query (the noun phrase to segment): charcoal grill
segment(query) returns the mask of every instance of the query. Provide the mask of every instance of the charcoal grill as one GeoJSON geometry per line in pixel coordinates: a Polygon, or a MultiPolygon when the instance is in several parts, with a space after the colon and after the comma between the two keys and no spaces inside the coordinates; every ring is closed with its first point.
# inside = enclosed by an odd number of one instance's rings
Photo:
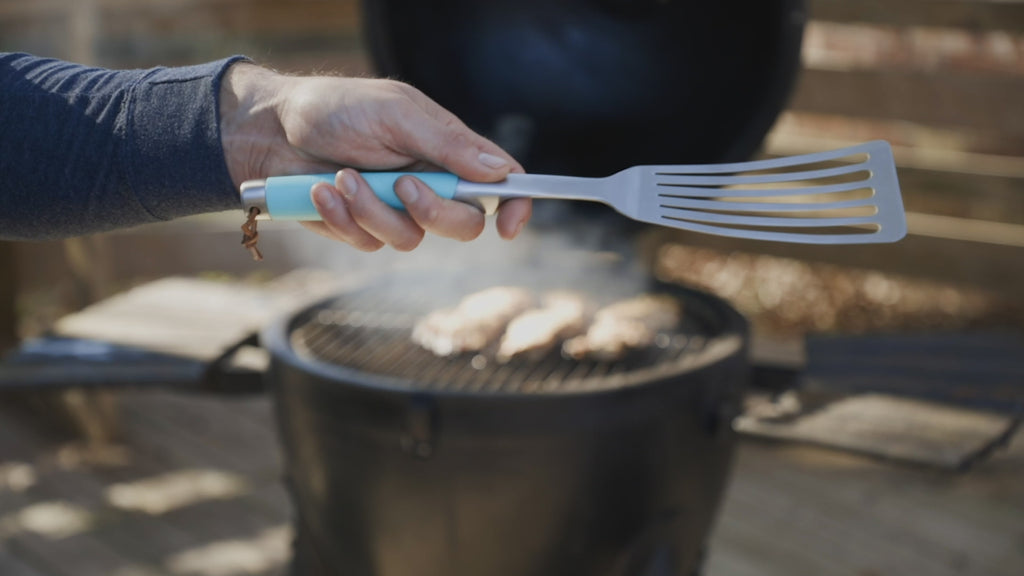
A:
{"type": "Polygon", "coordinates": [[[589,268],[534,275],[540,280],[479,274],[416,276],[387,275],[367,286],[326,300],[264,330],[263,341],[273,356],[270,378],[287,455],[286,474],[297,508],[296,575],[347,574],[394,576],[684,575],[695,573],[726,479],[735,439],[730,423],[747,379],[745,320],[713,295],[669,284],[623,282],[619,270],[589,268]],[[542,356],[497,364],[489,350],[440,359],[408,340],[415,321],[431,310],[452,304],[469,292],[496,284],[524,285],[538,291],[550,288],[582,288],[600,304],[642,290],[674,294],[684,305],[684,320],[676,330],[659,335],[655,344],[614,361],[574,361],[553,350],[542,356]]]}

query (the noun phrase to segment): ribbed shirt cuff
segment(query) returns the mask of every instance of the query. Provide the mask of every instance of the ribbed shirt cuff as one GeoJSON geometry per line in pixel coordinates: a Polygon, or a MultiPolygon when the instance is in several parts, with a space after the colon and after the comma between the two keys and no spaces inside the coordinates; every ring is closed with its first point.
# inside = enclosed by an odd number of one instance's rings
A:
{"type": "Polygon", "coordinates": [[[221,60],[194,66],[153,69],[138,83],[132,87],[128,103],[126,133],[128,180],[137,199],[154,218],[165,220],[196,214],[240,208],[240,200],[229,175],[220,136],[219,105],[221,81],[228,68],[234,63],[247,60],[244,56],[235,56],[221,60]]]}

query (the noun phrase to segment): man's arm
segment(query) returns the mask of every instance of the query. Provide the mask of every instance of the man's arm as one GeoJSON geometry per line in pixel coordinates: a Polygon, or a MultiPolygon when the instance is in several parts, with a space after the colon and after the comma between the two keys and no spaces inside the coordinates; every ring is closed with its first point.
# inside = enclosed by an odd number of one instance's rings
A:
{"type": "MultiPolygon", "coordinates": [[[[401,251],[416,248],[426,231],[463,241],[475,238],[484,227],[483,214],[467,205],[438,197],[420,179],[400,178],[395,190],[407,210],[396,211],[377,199],[357,170],[446,170],[471,181],[495,182],[523,168],[505,151],[477,133],[414,87],[396,81],[360,78],[287,76],[232,58],[198,66],[125,71],[104,70],[21,54],[0,54],[0,238],[41,239],[79,235],[193,214],[239,208],[237,187],[243,180],[283,174],[337,171],[335,182],[318,184],[310,193],[323,221],[306,224],[315,231],[367,251],[389,245],[401,251]]],[[[530,218],[530,200],[513,199],[501,205],[495,224],[502,238],[514,238],[530,218]]]]}
{"type": "Polygon", "coordinates": [[[218,93],[223,74],[239,57],[191,67],[117,71],[94,68],[22,54],[0,54],[0,239],[46,239],[86,234],[200,213],[238,208],[239,200],[224,160],[218,121],[218,93]]]}

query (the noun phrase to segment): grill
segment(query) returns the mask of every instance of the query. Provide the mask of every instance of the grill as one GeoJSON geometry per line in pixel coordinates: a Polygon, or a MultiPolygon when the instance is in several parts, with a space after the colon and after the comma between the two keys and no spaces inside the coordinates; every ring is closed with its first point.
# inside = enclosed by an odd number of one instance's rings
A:
{"type": "Polygon", "coordinates": [[[528,284],[521,269],[503,275],[471,270],[434,270],[429,274],[383,274],[364,288],[329,298],[265,330],[261,338],[272,355],[270,378],[284,445],[287,478],[297,510],[294,576],[373,574],[380,576],[565,576],[569,575],[662,576],[695,574],[727,477],[736,437],[730,425],[747,378],[745,321],[731,307],[709,294],[648,279],[633,282],[627,270],[588,261],[531,273],[528,284]],[[409,340],[414,323],[431,311],[457,303],[464,295],[495,285],[519,285],[535,290],[579,289],[599,305],[642,292],[670,293],[683,303],[683,321],[676,329],[659,335],[654,345],[612,362],[572,360],[553,350],[542,357],[495,363],[492,350],[440,359],[409,340]]]}
{"type": "MultiPolygon", "coordinates": [[[[385,277],[372,288],[326,301],[266,331],[290,483],[297,509],[296,575],[371,574],[378,576],[689,576],[699,574],[704,545],[725,485],[736,438],[730,424],[748,377],[746,323],[730,306],[709,295],[651,281],[625,282],[633,275],[580,257],[580,265],[529,273],[534,289],[578,288],[599,303],[644,292],[671,292],[683,301],[683,325],[617,362],[572,361],[554,351],[541,358],[494,364],[492,351],[440,359],[409,342],[412,324],[429,311],[454,304],[462,296],[491,285],[523,285],[522,267],[500,277],[459,268],[458,258],[442,258],[428,277],[385,277]]],[[[407,80],[514,155],[529,172],[602,176],[633,165],[747,160],[782,108],[798,66],[805,2],[659,2],[518,0],[421,2],[365,1],[366,32],[377,71],[407,80]]],[[[574,236],[564,214],[577,214],[600,239],[602,249],[619,250],[635,225],[588,203],[576,203],[548,219],[547,230],[574,236]]],[[[534,247],[538,261],[555,257],[547,245],[534,247]]]]}
{"type": "MultiPolygon", "coordinates": [[[[631,386],[691,368],[739,347],[739,337],[735,332],[727,333],[722,318],[705,297],[694,291],[666,285],[651,285],[643,289],[672,294],[685,303],[682,323],[675,331],[658,333],[653,346],[632,351],[617,361],[576,360],[564,357],[556,345],[542,357],[516,358],[505,364],[494,361],[494,348],[447,358],[436,356],[412,342],[410,338],[414,323],[430,311],[454,304],[458,299],[423,297],[423,293],[444,293],[441,286],[423,286],[423,278],[416,282],[418,297],[410,297],[403,281],[353,292],[325,302],[297,318],[290,336],[290,345],[301,358],[344,368],[362,380],[373,378],[375,384],[407,390],[477,394],[557,394],[590,392],[631,386]]],[[[606,304],[617,295],[629,294],[623,289],[595,297],[595,305],[606,304]]]]}

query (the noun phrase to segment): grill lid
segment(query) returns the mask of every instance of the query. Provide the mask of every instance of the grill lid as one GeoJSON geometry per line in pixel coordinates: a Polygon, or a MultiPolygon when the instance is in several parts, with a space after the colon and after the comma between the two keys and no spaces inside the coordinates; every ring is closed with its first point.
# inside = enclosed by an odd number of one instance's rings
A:
{"type": "Polygon", "coordinates": [[[462,296],[495,285],[520,285],[539,292],[552,289],[573,289],[587,294],[597,306],[637,294],[637,284],[604,281],[595,283],[592,274],[561,280],[535,281],[528,284],[508,277],[506,282],[447,277],[439,279],[416,278],[412,283],[393,277],[319,303],[296,316],[290,324],[289,338],[292,349],[301,360],[327,366],[345,382],[400,389],[465,394],[563,394],[622,388],[684,373],[736,351],[742,344],[743,319],[724,302],[702,292],[652,281],[644,292],[671,294],[682,302],[682,322],[673,331],[658,333],[653,346],[629,352],[615,361],[577,360],[563,356],[559,345],[540,357],[515,358],[504,364],[495,360],[493,349],[441,358],[410,340],[414,324],[429,312],[454,305],[462,296]]]}

